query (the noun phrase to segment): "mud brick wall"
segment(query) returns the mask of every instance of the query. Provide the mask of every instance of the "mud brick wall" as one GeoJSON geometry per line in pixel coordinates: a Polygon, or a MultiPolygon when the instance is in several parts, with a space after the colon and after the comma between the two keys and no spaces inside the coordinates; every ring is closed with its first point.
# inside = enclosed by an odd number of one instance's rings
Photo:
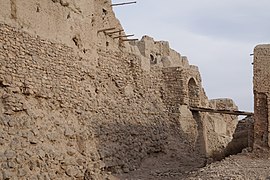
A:
{"type": "Polygon", "coordinates": [[[254,130],[255,134],[254,135],[255,147],[260,146],[269,148],[270,144],[270,137],[269,128],[270,130],[269,121],[269,109],[270,101],[269,96],[270,88],[270,84],[269,80],[270,76],[270,67],[269,69],[270,61],[270,45],[259,45],[255,47],[254,52],[254,80],[253,78],[254,85],[253,90],[254,88],[254,120],[255,118],[254,130]]]}
{"type": "Polygon", "coordinates": [[[153,70],[149,73],[145,73],[141,70],[139,58],[131,54],[98,49],[98,59],[83,59],[73,49],[61,44],[53,43],[28,34],[1,23],[0,28],[0,98],[0,154],[1,174],[3,179],[13,177],[34,179],[39,178],[49,178],[53,179],[60,178],[75,178],[82,179],[86,176],[91,176],[98,179],[106,170],[112,172],[127,172],[136,168],[143,158],[156,154],[172,151],[177,153],[178,149],[172,148],[180,145],[192,149],[191,145],[183,144],[183,133],[177,122],[169,117],[162,99],[162,91],[164,84],[162,77],[163,73],[159,70],[153,70]],[[91,61],[96,61],[96,65],[92,65],[91,61]]]}
{"type": "MultiPolygon", "coordinates": [[[[78,0],[50,0],[42,1],[32,0],[26,1],[0,0],[1,7],[0,16],[0,179],[106,179],[112,173],[127,172],[137,169],[146,159],[170,157],[176,160],[186,158],[204,165],[205,157],[212,156],[212,152],[222,150],[232,138],[232,133],[235,128],[236,119],[229,116],[213,115],[207,113],[193,114],[189,109],[190,104],[206,107],[212,106],[202,88],[200,73],[198,68],[189,64],[187,58],[170,48],[168,42],[156,41],[152,38],[145,36],[139,41],[119,43],[120,41],[100,30],[113,27],[117,30],[123,29],[120,23],[115,16],[109,0],[92,1],[78,0]],[[153,65],[150,54],[157,61],[153,65]]],[[[231,106],[231,102],[221,100],[221,102],[231,106]]]]}

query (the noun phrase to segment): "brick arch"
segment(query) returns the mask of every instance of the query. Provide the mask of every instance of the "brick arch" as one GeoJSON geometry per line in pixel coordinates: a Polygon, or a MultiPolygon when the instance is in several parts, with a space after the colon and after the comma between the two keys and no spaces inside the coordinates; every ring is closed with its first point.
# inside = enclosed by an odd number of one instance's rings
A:
{"type": "Polygon", "coordinates": [[[189,106],[199,106],[199,87],[195,79],[196,78],[191,77],[188,81],[188,94],[189,102],[189,106]]]}

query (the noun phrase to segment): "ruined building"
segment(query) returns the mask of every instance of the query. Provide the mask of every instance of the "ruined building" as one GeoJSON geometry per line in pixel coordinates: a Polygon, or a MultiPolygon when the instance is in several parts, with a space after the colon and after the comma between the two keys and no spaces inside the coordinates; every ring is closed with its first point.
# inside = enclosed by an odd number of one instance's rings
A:
{"type": "MultiPolygon", "coordinates": [[[[231,115],[193,112],[188,108],[192,106],[219,109],[237,110],[237,106],[229,99],[209,100],[204,92],[198,67],[189,64],[188,59],[170,48],[168,42],[160,41],[154,41],[151,37],[145,36],[139,41],[130,41],[120,37],[125,35],[119,22],[115,17],[110,0],[41,0],[0,0],[1,9],[0,14],[0,167],[0,179],[101,179],[115,177],[122,173],[126,173],[137,170],[147,159],[158,159],[161,164],[165,158],[179,162],[186,159],[188,163],[195,162],[197,167],[202,166],[211,158],[218,158],[226,154],[226,148],[231,140],[237,124],[237,116],[231,115]],[[120,31],[116,35],[113,31],[120,31]]],[[[259,102],[258,107],[263,106],[268,103],[263,89],[257,89],[259,102]]],[[[262,137],[258,143],[268,144],[268,132],[265,128],[258,136],[262,137]]],[[[266,117],[266,121],[268,116],[266,112],[259,116],[266,117]]],[[[257,52],[264,58],[264,51],[257,52]]],[[[261,123],[256,126],[261,127],[261,123]]]]}
{"type": "Polygon", "coordinates": [[[255,134],[254,135],[254,144],[255,148],[262,147],[268,149],[269,149],[270,145],[269,122],[269,109],[270,101],[269,97],[270,87],[269,79],[270,73],[269,63],[270,59],[270,45],[258,45],[254,50],[254,77],[253,81],[254,85],[253,90],[254,88],[254,120],[255,118],[254,130],[255,134]]]}

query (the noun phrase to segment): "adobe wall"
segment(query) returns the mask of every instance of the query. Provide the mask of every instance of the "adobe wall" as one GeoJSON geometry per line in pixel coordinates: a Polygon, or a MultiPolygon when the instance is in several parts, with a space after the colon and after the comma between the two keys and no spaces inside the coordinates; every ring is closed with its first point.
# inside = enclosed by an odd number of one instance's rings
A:
{"type": "Polygon", "coordinates": [[[164,109],[160,92],[155,90],[160,88],[161,78],[161,72],[144,75],[140,69],[139,58],[133,55],[109,51],[99,50],[98,66],[94,69],[83,66],[89,61],[76,55],[72,48],[59,44],[55,44],[27,34],[5,25],[1,24],[0,28],[1,34],[1,68],[0,72],[1,82],[1,160],[3,177],[35,178],[39,176],[53,178],[66,178],[70,177],[83,178],[86,172],[93,172],[104,169],[114,172],[131,170],[139,165],[141,160],[153,153],[167,152],[165,145],[173,139],[175,143],[183,141],[184,133],[174,126],[164,109]],[[169,133],[175,133],[180,134],[173,136],[169,133]]]}
{"type": "Polygon", "coordinates": [[[19,0],[0,0],[1,8],[0,17],[0,21],[27,32],[34,35],[37,35],[42,38],[53,42],[62,43],[74,48],[82,56],[92,57],[93,61],[97,58],[96,51],[96,45],[106,48],[115,49],[119,49],[119,39],[113,39],[113,37],[108,36],[103,32],[97,32],[100,30],[108,28],[115,28],[115,30],[119,30],[123,29],[119,21],[115,17],[114,13],[111,7],[111,0],[105,0],[98,1],[90,0],[43,0],[45,1],[29,0],[25,1],[19,0]]]}
{"type": "Polygon", "coordinates": [[[209,101],[202,87],[201,78],[198,68],[189,64],[187,58],[182,56],[170,48],[168,43],[163,41],[157,42],[146,36],[139,41],[131,43],[123,43],[97,30],[113,26],[121,30],[121,26],[115,17],[110,6],[110,1],[79,1],[49,0],[40,2],[35,0],[24,1],[14,0],[7,1],[0,0],[0,4],[4,7],[0,12],[0,150],[1,178],[35,179],[39,178],[62,179],[82,179],[86,178],[103,179],[109,176],[108,172],[116,173],[132,171],[139,167],[143,160],[153,156],[158,157],[166,154],[176,158],[182,158],[183,154],[190,152],[189,158],[203,164],[204,158],[213,156],[214,152],[222,150],[232,138],[233,132],[237,122],[234,116],[203,113],[194,114],[189,110],[189,106],[197,106],[223,108],[236,108],[233,102],[229,100],[223,100],[209,101]]]}
{"type": "Polygon", "coordinates": [[[269,79],[270,75],[270,67],[269,69],[270,61],[270,45],[259,45],[255,47],[254,52],[254,76],[253,80],[254,88],[253,86],[254,92],[254,122],[255,120],[254,129],[254,133],[255,131],[254,138],[254,143],[255,149],[257,146],[262,147],[269,148],[270,144],[269,135],[270,135],[269,130],[269,109],[270,101],[269,97],[270,87],[269,79]]]}

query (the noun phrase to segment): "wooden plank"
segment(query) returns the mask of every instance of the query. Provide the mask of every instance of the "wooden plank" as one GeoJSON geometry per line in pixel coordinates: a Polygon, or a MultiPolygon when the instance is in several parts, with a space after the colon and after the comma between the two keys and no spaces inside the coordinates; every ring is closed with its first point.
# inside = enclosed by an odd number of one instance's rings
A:
{"type": "Polygon", "coordinates": [[[138,39],[122,39],[122,41],[136,41],[140,39],[138,39]]]}
{"type": "Polygon", "coordinates": [[[193,111],[208,112],[213,113],[228,114],[233,115],[238,115],[236,116],[241,115],[252,116],[255,114],[251,112],[240,111],[236,110],[221,110],[208,108],[198,107],[191,107],[189,108],[192,112],[193,111]]]}
{"type": "Polygon", "coordinates": [[[111,6],[118,6],[131,4],[138,3],[135,1],[130,2],[120,3],[111,4],[111,6]]]}

